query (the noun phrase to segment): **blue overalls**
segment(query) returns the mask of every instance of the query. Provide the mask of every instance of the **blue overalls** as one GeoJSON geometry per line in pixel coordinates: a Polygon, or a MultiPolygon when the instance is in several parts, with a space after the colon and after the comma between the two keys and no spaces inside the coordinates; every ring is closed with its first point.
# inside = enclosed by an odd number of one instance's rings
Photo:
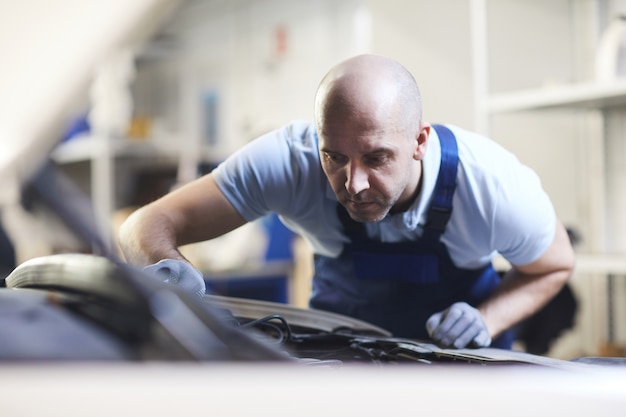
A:
{"type": "MultiPolygon", "coordinates": [[[[337,211],[345,232],[352,242],[345,244],[340,257],[334,258],[315,254],[315,274],[310,304],[312,308],[330,311],[361,319],[387,329],[396,337],[411,338],[426,340],[430,339],[425,327],[426,320],[434,313],[441,311],[458,301],[464,301],[473,306],[478,305],[490,295],[501,279],[491,265],[478,269],[463,269],[455,266],[440,238],[451,215],[458,163],[458,151],[455,137],[449,129],[440,125],[434,125],[441,142],[441,165],[423,233],[419,240],[393,243],[386,243],[373,240],[367,236],[365,225],[351,219],[344,207],[338,204],[337,211]]],[[[493,347],[510,348],[513,337],[512,332],[507,332],[492,342],[493,347]]]]}

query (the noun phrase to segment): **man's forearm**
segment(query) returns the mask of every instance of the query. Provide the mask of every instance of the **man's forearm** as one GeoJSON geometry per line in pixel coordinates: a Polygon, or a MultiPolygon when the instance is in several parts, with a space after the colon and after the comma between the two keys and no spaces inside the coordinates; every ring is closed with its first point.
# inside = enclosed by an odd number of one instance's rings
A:
{"type": "Polygon", "coordinates": [[[168,216],[155,212],[149,205],[138,210],[130,215],[120,228],[119,235],[119,243],[123,254],[127,262],[140,266],[145,266],[157,262],[162,259],[169,259],[186,260],[177,248],[176,234],[172,223],[168,216]]]}
{"type": "Polygon", "coordinates": [[[544,275],[532,275],[524,274],[515,269],[511,269],[504,277],[501,283],[492,296],[478,307],[481,313],[493,339],[503,332],[541,309],[550,299],[554,297],[565,284],[569,278],[571,270],[558,270],[544,275]]]}

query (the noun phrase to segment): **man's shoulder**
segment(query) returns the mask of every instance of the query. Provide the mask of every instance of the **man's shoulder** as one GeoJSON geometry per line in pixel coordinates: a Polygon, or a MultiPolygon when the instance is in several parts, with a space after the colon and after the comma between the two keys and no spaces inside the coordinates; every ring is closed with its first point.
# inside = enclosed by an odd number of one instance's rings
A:
{"type": "Polygon", "coordinates": [[[302,120],[297,120],[288,124],[281,129],[281,136],[289,150],[291,160],[297,160],[307,164],[319,165],[318,140],[315,124],[313,122],[302,120]]]}
{"type": "Polygon", "coordinates": [[[459,144],[465,146],[470,147],[475,150],[501,152],[509,152],[500,144],[490,137],[487,136],[478,132],[472,131],[453,124],[446,124],[446,125],[454,135],[459,144]]]}
{"type": "Polygon", "coordinates": [[[268,131],[256,137],[232,155],[229,159],[234,160],[244,160],[248,164],[266,165],[267,164],[273,165],[279,163],[280,160],[284,160],[289,165],[294,159],[299,159],[314,160],[317,153],[317,136],[313,122],[302,120],[295,120],[286,124],[268,131]]]}
{"type": "Polygon", "coordinates": [[[284,126],[282,130],[285,134],[291,138],[295,138],[316,137],[315,123],[309,120],[305,120],[295,119],[290,122],[284,126]]]}
{"type": "Polygon", "coordinates": [[[476,175],[480,177],[493,177],[494,180],[511,175],[518,175],[520,170],[527,171],[528,167],[519,160],[515,154],[493,139],[482,134],[464,129],[453,125],[447,125],[456,136],[460,163],[463,168],[462,172],[468,175],[476,175]]]}

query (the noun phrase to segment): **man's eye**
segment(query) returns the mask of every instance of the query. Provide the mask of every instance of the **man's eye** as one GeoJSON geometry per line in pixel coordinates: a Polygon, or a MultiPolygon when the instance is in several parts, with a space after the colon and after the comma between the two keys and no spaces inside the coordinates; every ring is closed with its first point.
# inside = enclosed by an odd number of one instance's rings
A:
{"type": "Polygon", "coordinates": [[[337,163],[341,162],[343,159],[343,157],[339,155],[333,154],[325,153],[325,159],[330,162],[337,163]]]}
{"type": "Polygon", "coordinates": [[[379,165],[385,163],[387,159],[387,157],[383,155],[379,156],[372,156],[367,158],[368,163],[372,165],[379,165]]]}

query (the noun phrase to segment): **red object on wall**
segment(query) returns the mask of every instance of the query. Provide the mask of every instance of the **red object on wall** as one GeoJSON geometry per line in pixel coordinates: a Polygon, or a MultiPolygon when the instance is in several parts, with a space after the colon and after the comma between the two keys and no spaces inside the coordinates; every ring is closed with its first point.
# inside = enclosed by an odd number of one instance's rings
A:
{"type": "Polygon", "coordinates": [[[281,56],[285,54],[287,50],[287,31],[285,26],[281,25],[276,27],[275,34],[275,41],[276,51],[277,55],[281,56]]]}

